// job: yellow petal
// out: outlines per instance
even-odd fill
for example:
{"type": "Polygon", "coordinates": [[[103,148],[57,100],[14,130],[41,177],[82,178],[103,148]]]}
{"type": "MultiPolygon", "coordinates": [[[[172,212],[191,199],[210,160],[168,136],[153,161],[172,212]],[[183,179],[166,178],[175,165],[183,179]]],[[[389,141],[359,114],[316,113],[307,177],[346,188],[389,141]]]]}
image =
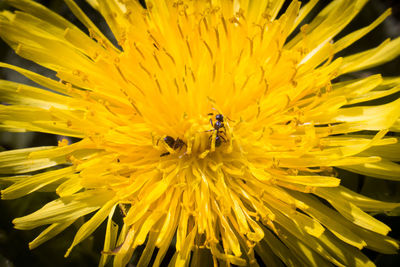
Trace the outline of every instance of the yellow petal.
{"type": "Polygon", "coordinates": [[[342,166],[340,168],[348,170],[357,173],[378,178],[396,181],[400,181],[400,165],[391,161],[382,159],[381,161],[377,162],[366,163],[358,165],[354,165],[342,166]]]}
{"type": "MultiPolygon", "coordinates": [[[[65,2],[73,13],[79,20],[79,21],[83,23],[87,29],[94,32],[97,38],[101,38],[102,41],[106,42],[107,46],[107,47],[115,49],[115,51],[118,51],[110,41],[103,34],[96,26],[86,15],[73,0],[66,0],[65,2]]],[[[91,0],[87,1],[93,6],[98,9],[99,5],[96,1],[91,0]]]]}
{"type": "Polygon", "coordinates": [[[81,180],[79,176],[80,175],[73,175],[66,181],[58,186],[56,190],[56,193],[61,197],[72,195],[75,193],[76,193],[82,189],[81,180]]]}
{"type": "Polygon", "coordinates": [[[349,228],[350,222],[347,222],[344,217],[332,209],[327,207],[317,200],[305,195],[293,191],[289,193],[296,198],[296,205],[306,213],[313,217],[322,224],[328,229],[336,236],[343,241],[362,250],[367,244],[362,237],[356,234],[349,228]]]}
{"type": "Polygon", "coordinates": [[[15,183],[11,186],[1,191],[1,195],[2,199],[12,199],[20,197],[31,193],[36,191],[45,186],[55,182],[59,180],[70,176],[75,173],[74,167],[67,167],[62,169],[57,170],[49,171],[31,176],[28,176],[21,180],[15,183]]]}
{"type": "Polygon", "coordinates": [[[37,247],[55,236],[60,233],[72,224],[75,220],[76,219],[71,219],[73,220],[69,220],[58,223],[54,223],[48,227],[37,236],[34,240],[29,243],[29,249],[33,249],[37,247]]]}
{"type": "Polygon", "coordinates": [[[302,175],[292,176],[288,175],[290,176],[281,176],[283,177],[277,176],[275,177],[276,179],[292,183],[294,183],[311,186],[324,187],[335,187],[339,185],[340,183],[340,179],[334,177],[328,176],[316,176],[318,175],[312,176],[304,176],[302,175]]]}
{"type": "Polygon", "coordinates": [[[381,145],[382,146],[374,146],[370,148],[365,151],[365,154],[372,155],[379,155],[383,157],[385,159],[392,161],[400,161],[400,152],[399,154],[400,148],[400,143],[399,143],[397,138],[390,138],[394,140],[390,143],[381,145]]]}
{"type": "Polygon", "coordinates": [[[354,247],[340,241],[331,233],[327,230],[319,239],[322,245],[327,248],[331,255],[337,259],[343,266],[375,267],[375,264],[366,256],[358,249],[354,247]]]}
{"type": "Polygon", "coordinates": [[[0,99],[1,100],[7,103],[19,105],[42,107],[40,108],[48,109],[52,107],[63,109],[68,109],[67,103],[72,100],[70,98],[34,87],[12,82],[3,80],[0,80],[0,88],[2,92],[0,99]]]}
{"type": "Polygon", "coordinates": [[[50,146],[44,146],[32,148],[22,149],[7,151],[0,152],[0,174],[9,174],[13,173],[16,174],[29,172],[38,170],[54,166],[61,163],[65,163],[65,160],[59,159],[54,158],[54,159],[47,158],[37,159],[30,159],[29,156],[31,152],[45,150],[52,148],[54,148],[50,146]]]}
{"type": "MultiPolygon", "coordinates": [[[[115,223],[112,219],[112,218],[114,214],[116,205],[110,210],[107,221],[106,232],[104,243],[103,252],[108,252],[112,250],[115,246],[117,240],[118,232],[118,224],[115,223]]],[[[110,255],[107,253],[102,253],[99,263],[99,267],[101,267],[105,266],[108,261],[109,261],[110,255]]]]}
{"type": "Polygon", "coordinates": [[[73,247],[74,247],[88,237],[91,233],[95,231],[104,220],[115,207],[117,200],[113,199],[113,200],[109,201],[102,206],[100,210],[95,213],[91,218],[80,227],[74,238],[73,242],[67,251],[64,257],[68,257],[73,247]]]}
{"type": "Polygon", "coordinates": [[[375,200],[365,196],[352,191],[342,186],[334,188],[316,188],[316,194],[320,193],[328,197],[328,196],[332,199],[337,199],[339,198],[344,199],[352,203],[360,208],[365,211],[372,212],[377,212],[390,211],[396,208],[400,207],[400,203],[394,203],[375,200]]]}
{"type": "Polygon", "coordinates": [[[397,57],[400,53],[400,38],[397,38],[393,40],[387,40],[377,47],[372,49],[355,54],[350,56],[344,57],[343,64],[340,69],[340,74],[362,70],[368,68],[374,67],[374,66],[382,64],[391,60],[397,57]]]}
{"type": "Polygon", "coordinates": [[[390,15],[392,14],[391,9],[387,9],[381,16],[377,18],[374,22],[367,26],[351,33],[345,36],[339,40],[335,42],[334,47],[335,47],[335,51],[334,52],[336,53],[342,50],[361,38],[375,28],[380,24],[390,15]]]}
{"type": "Polygon", "coordinates": [[[13,221],[16,229],[32,229],[41,225],[57,223],[59,221],[76,219],[100,208],[103,204],[107,202],[109,197],[113,195],[113,193],[103,190],[93,191],[87,191],[55,200],[47,204],[37,211],[26,216],[14,219],[13,221]]]}
{"type": "Polygon", "coordinates": [[[324,266],[325,262],[322,256],[328,257],[330,261],[331,261],[337,264],[333,258],[326,252],[321,250],[319,251],[317,250],[322,248],[314,247],[312,243],[304,242],[300,239],[298,239],[290,233],[289,229],[279,228],[281,235],[278,236],[282,241],[288,248],[294,252],[301,263],[305,266],[324,266]],[[322,255],[318,254],[321,253],[322,255]]]}
{"type": "Polygon", "coordinates": [[[71,91],[72,86],[69,83],[69,85],[61,83],[33,72],[16,66],[11,65],[6,63],[0,62],[0,67],[14,70],[35,82],[47,88],[63,94],[66,95],[71,95],[78,96],[71,91]]]}
{"type": "Polygon", "coordinates": [[[351,222],[364,228],[383,235],[387,235],[387,234],[391,229],[383,223],[364,212],[362,210],[352,203],[328,194],[323,194],[328,191],[323,191],[323,189],[317,188],[315,192],[316,195],[321,197],[325,199],[340,213],[351,222]]]}
{"type": "MultiPolygon", "coordinates": [[[[268,251],[263,252],[266,247],[266,246],[270,248],[272,253],[279,257],[280,260],[287,266],[299,266],[300,264],[297,258],[290,249],[283,244],[280,240],[267,229],[264,230],[265,235],[265,239],[258,245],[255,248],[258,254],[264,259],[264,257],[268,257],[268,251]]],[[[269,262],[267,261],[263,260],[265,261],[263,262],[269,262]]]]}

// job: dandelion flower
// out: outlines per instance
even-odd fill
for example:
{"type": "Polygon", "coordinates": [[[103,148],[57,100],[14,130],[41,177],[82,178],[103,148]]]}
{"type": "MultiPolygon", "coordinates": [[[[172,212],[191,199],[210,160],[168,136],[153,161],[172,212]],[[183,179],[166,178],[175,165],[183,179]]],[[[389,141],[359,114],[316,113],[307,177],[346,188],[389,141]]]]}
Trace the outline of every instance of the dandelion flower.
{"type": "Polygon", "coordinates": [[[398,242],[387,236],[390,228],[369,214],[393,211],[400,204],[378,201],[352,191],[340,185],[340,177],[335,177],[334,167],[382,179],[400,181],[400,173],[397,137],[386,137],[387,131],[400,132],[400,99],[382,104],[370,102],[400,91],[400,77],[385,78],[378,74],[356,79],[340,79],[345,74],[366,69],[390,61],[400,54],[400,39],[387,40],[378,46],[356,54],[340,57],[336,55],[379,25],[392,11],[387,11],[370,24],[341,38],[335,37],[362,9],[367,0],[337,0],[330,3],[306,25],[302,22],[318,2],[314,0],[302,5],[299,1],[292,1],[286,10],[281,10],[284,1],[188,1],[145,0],[145,7],[135,0],[87,0],[103,16],[119,44],[112,44],[73,0],[65,0],[71,11],[87,29],[87,34],[55,13],[32,0],[7,0],[17,11],[1,11],[0,16],[0,36],[21,56],[56,72],[57,81],[9,64],[0,63],[0,67],[15,70],[37,83],[38,87],[1,80],[0,110],[1,128],[10,132],[33,131],[78,138],[77,142],[60,141],[58,146],[36,147],[0,152],[1,181],[13,184],[1,191],[1,199],[14,199],[31,193],[51,184],[57,186],[58,198],[33,213],[13,220],[17,229],[26,230],[49,225],[29,246],[34,248],[58,234],[86,214],[88,220],[80,226],[66,254],[95,231],[102,222],[107,224],[100,266],[112,260],[115,266],[125,266],[139,246],[144,246],[137,266],[160,265],[169,247],[175,246],[175,254],[167,260],[174,266],[218,264],[257,265],[256,255],[265,263],[279,266],[282,262],[289,266],[371,266],[375,265],[359,250],[367,248],[383,253],[397,253],[398,242]],[[114,222],[119,209],[123,215],[123,223],[119,225],[114,222]]]}

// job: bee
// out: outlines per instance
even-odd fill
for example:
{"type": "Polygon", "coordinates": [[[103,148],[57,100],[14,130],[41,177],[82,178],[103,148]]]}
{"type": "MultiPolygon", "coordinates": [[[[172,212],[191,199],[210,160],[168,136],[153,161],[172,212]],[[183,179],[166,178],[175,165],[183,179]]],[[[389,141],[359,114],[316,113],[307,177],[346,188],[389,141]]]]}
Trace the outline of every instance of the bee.
{"type": "MultiPolygon", "coordinates": [[[[175,139],[174,138],[170,136],[167,136],[163,138],[163,140],[171,149],[175,150],[179,150],[184,146],[188,147],[187,146],[186,143],[181,139],[179,137],[175,139]]],[[[165,152],[160,155],[160,157],[166,156],[170,154],[170,152],[165,152]]],[[[157,144],[158,146],[159,141],[158,139],[157,144]]]]}
{"type": "MultiPolygon", "coordinates": [[[[226,129],[224,123],[224,116],[221,114],[216,114],[215,116],[215,120],[214,124],[213,121],[210,117],[210,123],[213,128],[213,129],[206,131],[216,131],[215,142],[215,147],[219,147],[222,143],[223,142],[227,142],[226,137],[226,129]],[[222,135],[222,134],[225,135],[225,137],[223,136],[222,135]]],[[[207,114],[210,116],[215,115],[212,113],[207,114]]],[[[210,141],[211,139],[213,135],[212,134],[209,138],[210,141]]]]}

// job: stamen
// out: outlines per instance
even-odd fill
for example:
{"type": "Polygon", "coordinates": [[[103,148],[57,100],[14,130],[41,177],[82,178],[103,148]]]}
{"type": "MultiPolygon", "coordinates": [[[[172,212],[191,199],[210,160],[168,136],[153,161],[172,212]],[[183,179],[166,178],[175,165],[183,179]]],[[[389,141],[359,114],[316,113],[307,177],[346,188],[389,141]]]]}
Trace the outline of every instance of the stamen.
{"type": "Polygon", "coordinates": [[[205,26],[206,32],[209,32],[209,29],[206,17],[204,17],[203,20],[203,22],[205,26]]]}
{"type": "Polygon", "coordinates": [[[166,49],[163,49],[163,50],[168,57],[170,58],[174,65],[176,65],[175,59],[173,57],[166,49]]]}
{"type": "Polygon", "coordinates": [[[253,55],[253,39],[249,38],[246,38],[249,40],[250,44],[250,57],[254,56],[253,55]]]}
{"type": "Polygon", "coordinates": [[[154,51],[153,56],[158,66],[162,71],[163,69],[160,63],[158,58],[155,53],[154,51]]]}
{"type": "Polygon", "coordinates": [[[207,49],[210,55],[211,59],[213,59],[213,55],[212,51],[210,47],[204,39],[203,42],[207,49]]]}
{"type": "Polygon", "coordinates": [[[269,90],[269,85],[267,80],[265,79],[264,78],[265,88],[263,95],[265,96],[269,90]]]}
{"type": "Polygon", "coordinates": [[[250,74],[249,76],[247,76],[245,81],[240,89],[242,91],[243,91],[247,84],[250,78],[250,74]]]}
{"type": "Polygon", "coordinates": [[[152,78],[152,76],[149,70],[148,70],[143,66],[141,62],[139,62],[139,66],[147,73],[150,78],[152,78]]]}
{"type": "Polygon", "coordinates": [[[156,84],[160,93],[162,94],[162,89],[160,84],[157,78],[155,77],[154,77],[156,84]]]}
{"type": "Polygon", "coordinates": [[[137,45],[135,41],[134,43],[134,46],[135,48],[144,60],[146,59],[144,55],[137,45]]]}
{"type": "Polygon", "coordinates": [[[156,38],[152,35],[150,31],[147,31],[150,37],[159,49],[160,48],[162,47],[160,45],[156,38]]]}
{"type": "Polygon", "coordinates": [[[220,40],[218,28],[214,28],[216,37],[217,48],[219,49],[220,47],[220,40]]]}
{"type": "Polygon", "coordinates": [[[192,78],[194,83],[195,81],[196,83],[196,78],[194,73],[192,69],[190,69],[192,78]]]}
{"type": "Polygon", "coordinates": [[[182,29],[180,25],[179,20],[177,21],[177,25],[181,38],[184,39],[185,39],[182,29]]]}
{"type": "Polygon", "coordinates": [[[264,78],[265,72],[265,71],[262,65],[261,67],[260,65],[261,75],[259,83],[260,85],[262,83],[264,78]]]}
{"type": "Polygon", "coordinates": [[[229,33],[227,27],[226,21],[224,17],[225,16],[221,16],[221,20],[223,25],[224,31],[227,37],[229,37],[229,33]]]}
{"type": "Polygon", "coordinates": [[[241,60],[244,49],[242,48],[239,55],[238,60],[237,58],[237,63],[235,64],[239,65],[241,60]]]}
{"type": "Polygon", "coordinates": [[[186,93],[187,91],[188,93],[188,88],[186,82],[184,78],[182,78],[184,85],[186,93]]]}
{"type": "Polygon", "coordinates": [[[176,87],[176,91],[178,95],[179,94],[179,90],[180,91],[178,83],[176,78],[174,78],[174,83],[176,87]]]}
{"type": "Polygon", "coordinates": [[[216,62],[214,62],[213,67],[212,80],[214,83],[216,76],[216,62]]]}
{"type": "Polygon", "coordinates": [[[140,111],[136,105],[135,102],[128,94],[123,88],[118,87],[120,91],[124,94],[132,106],[137,112],[139,115],[143,117],[142,113],[140,111]]]}
{"type": "Polygon", "coordinates": [[[188,40],[187,38],[186,40],[186,46],[187,44],[189,54],[192,59],[193,57],[193,56],[189,41],[188,40]]]}

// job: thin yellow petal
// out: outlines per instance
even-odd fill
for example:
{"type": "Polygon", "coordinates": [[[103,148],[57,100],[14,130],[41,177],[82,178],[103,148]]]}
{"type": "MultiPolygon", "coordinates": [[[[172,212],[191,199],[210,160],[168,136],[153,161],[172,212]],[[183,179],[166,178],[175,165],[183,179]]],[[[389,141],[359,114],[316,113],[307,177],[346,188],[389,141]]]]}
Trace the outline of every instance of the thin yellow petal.
{"type": "Polygon", "coordinates": [[[387,40],[377,47],[360,53],[345,57],[344,56],[343,63],[340,69],[340,74],[344,74],[347,73],[361,70],[379,65],[394,59],[400,54],[400,38],[397,38],[393,40],[387,40]]]}
{"type": "Polygon", "coordinates": [[[334,259],[330,255],[325,252],[319,252],[325,255],[320,255],[312,245],[307,242],[304,242],[300,239],[296,239],[288,229],[281,228],[278,230],[282,233],[279,237],[287,247],[293,251],[293,252],[302,263],[302,265],[307,266],[324,266],[326,263],[322,256],[329,257],[334,263],[334,259]]]}
{"type": "Polygon", "coordinates": [[[106,229],[106,233],[104,241],[103,252],[100,259],[99,263],[99,267],[102,267],[106,265],[110,258],[110,256],[107,252],[111,251],[115,246],[117,239],[119,226],[112,219],[112,218],[114,214],[116,205],[110,210],[110,211],[108,216],[106,229]]]}
{"type": "MultiPolygon", "coordinates": [[[[93,31],[97,38],[101,38],[102,41],[106,43],[108,48],[111,48],[118,52],[119,52],[111,42],[103,34],[97,27],[86,15],[73,0],[65,0],[65,2],[74,14],[85,26],[89,31],[93,31]]],[[[91,1],[89,0],[88,2],[97,9],[100,5],[95,1],[91,1]]]]}
{"type": "Polygon", "coordinates": [[[383,223],[364,212],[359,208],[355,205],[340,198],[336,197],[332,198],[328,195],[322,193],[325,191],[323,191],[318,188],[315,193],[316,195],[321,197],[325,199],[340,213],[347,219],[355,224],[372,231],[383,235],[387,235],[387,234],[391,229],[383,223]]]}
{"type": "Polygon", "coordinates": [[[378,106],[355,107],[343,109],[339,110],[338,114],[330,121],[341,122],[348,122],[352,123],[357,122],[362,122],[364,130],[378,130],[390,128],[394,124],[398,117],[400,113],[400,100],[396,100],[390,103],[378,106]]]}
{"type": "Polygon", "coordinates": [[[316,194],[321,194],[332,199],[337,199],[339,198],[344,199],[352,203],[360,208],[365,211],[370,212],[379,212],[390,211],[396,208],[400,207],[400,203],[394,203],[375,200],[365,196],[352,191],[342,186],[334,188],[316,188],[316,194]]]}
{"type": "Polygon", "coordinates": [[[319,239],[322,245],[327,248],[331,255],[337,259],[344,266],[375,267],[375,264],[366,256],[358,249],[345,243],[339,241],[333,234],[328,231],[326,231],[319,239]]]}
{"type": "Polygon", "coordinates": [[[61,179],[70,177],[71,175],[75,173],[74,167],[68,167],[57,170],[49,171],[28,177],[28,176],[21,180],[15,183],[11,186],[1,191],[1,195],[2,199],[11,199],[18,198],[36,191],[45,186],[55,182],[61,179]]]}
{"type": "Polygon", "coordinates": [[[400,165],[391,161],[382,159],[381,161],[377,162],[366,163],[358,165],[354,165],[342,166],[340,168],[348,170],[357,173],[378,178],[390,180],[395,181],[400,181],[400,165]]]}
{"type": "Polygon", "coordinates": [[[66,95],[72,95],[77,96],[77,94],[74,94],[71,89],[72,89],[72,85],[70,83],[69,85],[61,83],[33,72],[16,66],[11,65],[6,63],[0,62],[0,67],[14,70],[40,85],[44,86],[44,87],[66,95]]]}
{"type": "Polygon", "coordinates": [[[25,173],[34,171],[54,166],[66,162],[61,158],[52,158],[30,159],[29,157],[30,153],[37,151],[46,150],[53,147],[47,146],[42,146],[44,147],[39,147],[6,151],[0,152],[0,174],[14,174],[25,173]]]}
{"type": "Polygon", "coordinates": [[[370,148],[365,151],[365,154],[372,155],[380,155],[385,159],[392,161],[400,161],[400,152],[399,154],[400,148],[400,143],[397,138],[390,138],[394,140],[390,143],[381,145],[382,146],[374,146],[370,148]]]}
{"type": "Polygon", "coordinates": [[[76,219],[71,219],[73,220],[69,220],[62,222],[58,223],[54,223],[48,227],[37,236],[34,240],[29,243],[29,249],[33,249],[37,247],[52,238],[57,235],[63,231],[72,224],[75,220],[76,219]]]}
{"type": "Polygon", "coordinates": [[[294,183],[311,186],[324,187],[335,187],[339,185],[340,183],[340,179],[334,177],[326,176],[306,176],[298,175],[296,176],[287,176],[283,177],[277,176],[275,177],[276,179],[292,183],[294,183]]]}
{"type": "Polygon", "coordinates": [[[57,223],[59,221],[76,219],[100,208],[103,204],[107,202],[109,196],[113,196],[113,193],[102,190],[96,191],[87,191],[55,200],[47,204],[37,211],[26,216],[14,219],[15,228],[20,229],[32,229],[41,225],[57,223]]]}
{"type": "Polygon", "coordinates": [[[353,32],[347,35],[339,40],[335,42],[334,46],[335,48],[334,52],[336,53],[342,50],[361,38],[380,24],[389,16],[390,16],[392,12],[391,9],[388,9],[379,17],[372,23],[369,25],[363,28],[353,32]]]}
{"type": "Polygon", "coordinates": [[[64,257],[68,257],[73,247],[74,247],[88,237],[91,233],[95,231],[104,220],[115,207],[115,205],[117,201],[114,199],[112,200],[107,202],[102,206],[100,210],[95,213],[91,218],[80,227],[74,238],[73,242],[67,251],[64,257]]]}
{"type": "Polygon", "coordinates": [[[82,189],[81,180],[79,176],[80,175],[72,175],[68,180],[61,184],[57,187],[56,192],[60,197],[64,197],[67,196],[72,195],[75,193],[76,193],[82,189]]]}
{"type": "Polygon", "coordinates": [[[310,197],[301,194],[297,192],[290,192],[296,199],[296,205],[305,212],[320,222],[332,232],[336,236],[343,241],[362,250],[367,244],[362,237],[354,233],[349,227],[350,222],[346,221],[344,217],[332,209],[325,206],[320,202],[310,197]]]}
{"type": "MultiPolygon", "coordinates": [[[[279,257],[279,258],[285,265],[294,267],[300,265],[296,256],[292,253],[290,249],[285,246],[277,237],[272,234],[269,230],[265,229],[264,234],[265,232],[265,237],[264,242],[268,244],[268,247],[272,250],[275,255],[279,257]]],[[[263,242],[256,246],[256,250],[261,256],[268,253],[263,253],[263,251],[264,247],[263,242]]]]}

